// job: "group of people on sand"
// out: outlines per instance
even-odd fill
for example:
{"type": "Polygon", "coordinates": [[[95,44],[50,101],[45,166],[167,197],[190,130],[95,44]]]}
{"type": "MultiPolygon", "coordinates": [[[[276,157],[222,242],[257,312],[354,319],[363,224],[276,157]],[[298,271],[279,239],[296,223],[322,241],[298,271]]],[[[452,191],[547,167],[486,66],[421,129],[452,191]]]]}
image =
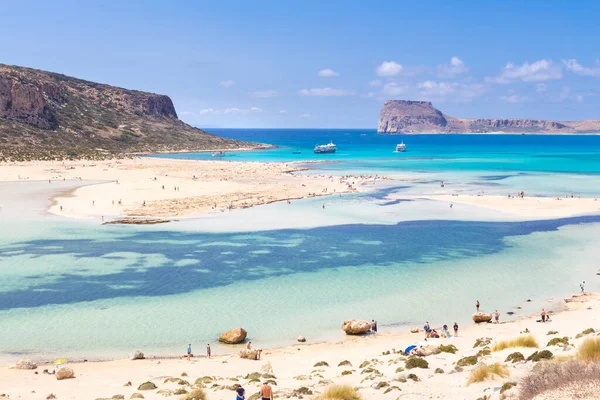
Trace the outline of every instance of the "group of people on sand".
{"type": "MultiPolygon", "coordinates": [[[[258,393],[260,397],[261,400],[272,400],[273,398],[273,391],[269,381],[264,381],[259,392],[258,393]]],[[[246,392],[244,388],[240,387],[236,389],[236,400],[245,400],[246,398],[246,392]]]]}
{"type": "MultiPolygon", "coordinates": [[[[191,343],[189,343],[187,349],[187,355],[186,357],[188,361],[191,361],[191,357],[193,356],[192,351],[191,343]]],[[[207,359],[210,359],[211,357],[212,352],[211,349],[210,344],[207,344],[206,351],[206,355],[207,359]]]]}
{"type": "MultiPolygon", "coordinates": [[[[435,329],[431,328],[427,320],[424,326],[424,330],[426,334],[426,338],[438,338],[442,337],[444,338],[448,338],[452,337],[449,331],[448,325],[444,324],[442,327],[442,332],[438,333],[435,329]]],[[[459,327],[456,321],[453,326],[454,333],[454,337],[458,337],[458,331],[459,327]]]]}

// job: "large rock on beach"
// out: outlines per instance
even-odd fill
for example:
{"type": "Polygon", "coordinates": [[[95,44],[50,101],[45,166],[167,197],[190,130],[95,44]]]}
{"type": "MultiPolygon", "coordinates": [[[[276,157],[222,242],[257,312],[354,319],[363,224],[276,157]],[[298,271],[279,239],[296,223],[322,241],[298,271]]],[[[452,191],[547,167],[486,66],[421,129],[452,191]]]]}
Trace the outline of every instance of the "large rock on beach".
{"type": "Polygon", "coordinates": [[[19,369],[32,370],[37,368],[38,366],[36,363],[30,360],[20,360],[12,367],[15,369],[19,369]]]}
{"type": "Polygon", "coordinates": [[[432,355],[439,354],[441,351],[438,346],[434,345],[427,345],[425,346],[416,348],[414,351],[415,354],[423,357],[432,355]]]}
{"type": "Polygon", "coordinates": [[[371,330],[371,324],[365,320],[350,319],[344,321],[342,325],[342,329],[346,334],[351,335],[359,335],[367,333],[371,330]]]}
{"type": "Polygon", "coordinates": [[[240,357],[244,359],[249,359],[256,360],[256,356],[257,354],[256,350],[249,350],[245,349],[240,351],[240,357]]]}
{"type": "Polygon", "coordinates": [[[299,337],[298,335],[297,341],[302,343],[306,342],[306,338],[301,335],[299,337]]]}
{"type": "Polygon", "coordinates": [[[233,329],[224,333],[219,336],[219,341],[228,344],[238,344],[244,342],[247,336],[247,331],[240,327],[233,329]]]}
{"type": "Polygon", "coordinates": [[[136,350],[130,357],[131,360],[136,360],[143,359],[145,358],[144,353],[138,350],[136,350]]]}
{"type": "Polygon", "coordinates": [[[491,313],[477,312],[473,314],[472,318],[475,323],[484,323],[491,322],[492,320],[492,315],[491,313]]]}
{"type": "Polygon", "coordinates": [[[57,380],[61,380],[74,378],[75,377],[74,372],[71,368],[67,367],[61,367],[61,368],[57,370],[55,375],[57,380]]]}

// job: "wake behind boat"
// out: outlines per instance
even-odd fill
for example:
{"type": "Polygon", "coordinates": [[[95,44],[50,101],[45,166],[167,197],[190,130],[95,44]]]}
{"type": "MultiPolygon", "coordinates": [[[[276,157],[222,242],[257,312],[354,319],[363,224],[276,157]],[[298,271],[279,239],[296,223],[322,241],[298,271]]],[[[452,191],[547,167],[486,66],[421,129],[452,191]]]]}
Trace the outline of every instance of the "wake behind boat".
{"type": "Polygon", "coordinates": [[[335,153],[337,149],[336,145],[331,142],[329,144],[325,145],[316,145],[314,149],[314,153],[320,154],[321,153],[335,153]]]}

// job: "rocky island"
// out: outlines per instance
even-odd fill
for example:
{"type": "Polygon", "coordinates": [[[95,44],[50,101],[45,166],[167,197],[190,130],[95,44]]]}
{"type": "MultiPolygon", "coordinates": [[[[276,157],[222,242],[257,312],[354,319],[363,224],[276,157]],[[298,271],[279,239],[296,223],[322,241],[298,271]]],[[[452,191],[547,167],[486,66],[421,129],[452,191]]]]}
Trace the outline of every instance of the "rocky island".
{"type": "Polygon", "coordinates": [[[260,145],[232,140],[216,136],[188,125],[179,119],[172,101],[168,96],[126,89],[87,81],[55,73],[21,67],[0,64],[0,160],[53,159],[76,158],[107,158],[129,153],[150,152],[220,150],[261,147],[260,145]]]}
{"type": "Polygon", "coordinates": [[[386,134],[411,133],[537,133],[541,134],[548,133],[600,133],[600,120],[562,121],[558,121],[527,119],[469,119],[452,117],[444,114],[439,110],[433,107],[432,103],[427,101],[389,100],[384,105],[380,112],[377,132],[386,134]]]}

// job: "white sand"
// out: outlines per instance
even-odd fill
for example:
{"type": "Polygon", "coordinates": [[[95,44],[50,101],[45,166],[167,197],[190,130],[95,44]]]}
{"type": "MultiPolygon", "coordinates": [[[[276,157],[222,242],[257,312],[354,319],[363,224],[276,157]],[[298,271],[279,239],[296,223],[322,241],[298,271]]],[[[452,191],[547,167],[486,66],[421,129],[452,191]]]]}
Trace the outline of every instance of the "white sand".
{"type": "Polygon", "coordinates": [[[49,181],[65,180],[104,181],[100,183],[84,186],[55,198],[49,212],[68,217],[79,218],[108,218],[120,216],[144,216],[169,217],[195,216],[210,213],[227,211],[230,206],[234,209],[291,199],[338,194],[358,191],[363,185],[383,178],[345,177],[301,174],[302,169],[293,164],[160,159],[156,158],[134,158],[125,160],[8,163],[0,163],[0,181],[49,181]]]}
{"type": "MultiPolygon", "coordinates": [[[[244,360],[232,355],[213,358],[195,357],[191,363],[182,358],[176,359],[94,362],[69,364],[76,374],[76,379],[57,381],[54,376],[40,374],[43,369],[53,367],[41,365],[36,376],[32,370],[17,370],[4,366],[0,367],[0,393],[4,392],[12,398],[43,398],[52,392],[60,399],[93,399],[122,394],[128,399],[141,383],[150,380],[158,386],[158,390],[142,391],[146,399],[159,399],[164,397],[156,392],[161,389],[177,389],[182,387],[174,383],[163,383],[167,377],[180,377],[184,371],[189,375],[183,378],[192,384],[198,377],[213,376],[219,387],[207,389],[209,399],[231,399],[234,392],[220,387],[238,383],[242,384],[249,396],[258,391],[259,386],[242,377],[249,373],[259,371],[266,362],[270,363],[276,376],[275,393],[283,397],[304,385],[316,393],[322,392],[329,382],[350,384],[359,388],[365,399],[405,398],[410,399],[436,398],[445,399],[473,399],[488,394],[497,398],[497,392],[504,382],[517,381],[533,368],[534,362],[507,364],[511,376],[466,386],[469,374],[474,367],[465,367],[462,372],[453,372],[455,362],[465,356],[476,354],[481,348],[472,348],[476,338],[489,337],[495,341],[516,338],[522,330],[528,327],[543,349],[552,337],[568,336],[573,345],[566,349],[554,346],[548,348],[557,356],[573,355],[576,347],[583,339],[573,339],[577,334],[590,327],[600,327],[600,316],[596,310],[600,305],[600,295],[587,295],[572,303],[556,305],[552,323],[535,323],[536,317],[528,317],[509,323],[476,325],[460,329],[458,338],[434,339],[437,344],[454,344],[460,351],[456,354],[442,353],[427,357],[429,369],[416,369],[395,373],[396,369],[405,365],[398,354],[382,355],[385,350],[400,350],[413,343],[423,341],[423,333],[389,334],[382,332],[375,336],[349,338],[343,342],[301,345],[272,350],[265,350],[261,361],[244,360]],[[372,361],[370,367],[377,369],[383,375],[375,376],[358,367],[366,360],[372,361]],[[385,390],[372,387],[382,381],[401,388],[384,395],[385,390]],[[421,382],[410,381],[403,383],[393,380],[408,373],[415,373],[421,382]],[[316,362],[326,361],[330,367],[312,367],[316,362]],[[353,367],[338,367],[339,362],[349,360],[353,367]],[[444,374],[434,374],[435,368],[443,368],[444,374]],[[351,375],[341,376],[344,370],[354,371],[351,375]],[[558,335],[546,335],[549,330],[558,331],[558,335]],[[129,381],[133,382],[131,387],[123,385],[129,381]]],[[[528,357],[535,349],[516,348],[504,350],[479,359],[484,363],[504,362],[507,355],[518,350],[528,357]]],[[[203,343],[193,344],[195,352],[204,353],[203,343]]]]}

